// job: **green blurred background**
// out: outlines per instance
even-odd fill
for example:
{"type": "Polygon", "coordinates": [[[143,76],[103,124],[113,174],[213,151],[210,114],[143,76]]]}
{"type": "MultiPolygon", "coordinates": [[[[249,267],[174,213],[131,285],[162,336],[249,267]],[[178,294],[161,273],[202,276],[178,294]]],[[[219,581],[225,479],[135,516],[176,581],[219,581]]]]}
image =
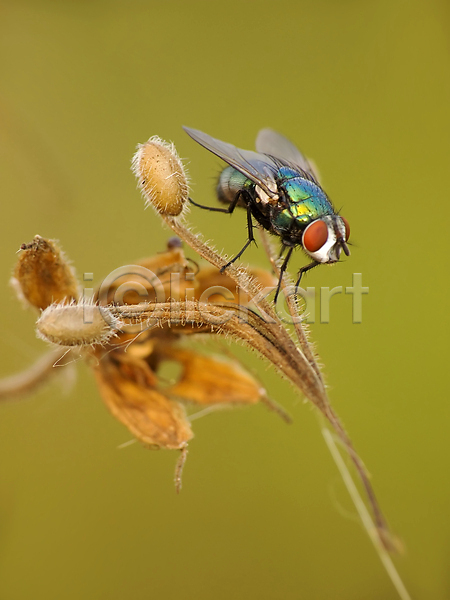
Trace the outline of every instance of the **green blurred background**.
{"type": "MultiPolygon", "coordinates": [[[[182,157],[187,157],[196,201],[214,204],[214,180],[222,163],[187,137],[180,126],[186,124],[244,148],[252,148],[258,128],[272,126],[288,136],[319,164],[328,193],[352,225],[352,256],[337,267],[313,270],[306,284],[319,286],[351,285],[353,272],[360,272],[371,293],[363,298],[363,324],[351,324],[351,296],[333,296],[330,323],[312,327],[335,407],[371,473],[383,510],[407,549],[395,562],[414,598],[450,598],[450,483],[448,359],[448,260],[450,108],[449,66],[450,6],[440,0],[224,2],[194,1],[74,2],[21,1],[0,3],[1,82],[0,105],[2,339],[0,372],[5,375],[26,367],[46,349],[34,334],[34,314],[22,311],[7,283],[20,245],[37,234],[58,239],[80,273],[93,272],[97,281],[114,268],[163,249],[169,234],[152,211],[145,211],[128,166],[136,144],[155,134],[175,142],[182,157]]],[[[359,523],[320,434],[315,414],[270,368],[241,348],[231,348],[262,380],[272,396],[291,412],[296,422],[290,427],[262,407],[220,412],[196,421],[181,495],[177,497],[173,487],[174,452],[149,452],[137,444],[118,449],[131,435],[105,411],[88,368],[79,364],[77,384],[64,395],[56,384],[23,402],[0,406],[0,599],[191,599],[389,599],[397,597],[359,523]]],[[[245,214],[230,217],[193,210],[189,219],[221,248],[234,253],[245,240],[245,214]]],[[[267,265],[261,249],[250,249],[245,259],[261,266],[267,265]]],[[[306,260],[299,251],[290,265],[292,272],[306,260]]]]}

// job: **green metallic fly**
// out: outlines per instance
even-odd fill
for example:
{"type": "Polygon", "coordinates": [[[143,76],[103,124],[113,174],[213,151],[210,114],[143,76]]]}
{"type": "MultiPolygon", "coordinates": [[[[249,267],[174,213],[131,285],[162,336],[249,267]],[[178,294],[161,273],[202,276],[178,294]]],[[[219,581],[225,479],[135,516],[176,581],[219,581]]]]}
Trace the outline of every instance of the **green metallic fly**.
{"type": "Polygon", "coordinates": [[[319,179],[312,165],[300,151],[285,137],[270,129],[261,129],[256,140],[256,152],[239,149],[232,145],[214,138],[198,130],[184,127],[185,132],[198,143],[230,165],[221,172],[217,186],[218,200],[229,205],[226,209],[204,206],[190,200],[194,205],[207,210],[232,214],[237,206],[247,209],[248,240],[236,256],[223,267],[222,272],[239,257],[254,240],[253,229],[253,218],[267,231],[280,237],[282,245],[282,254],[288,249],[281,268],[280,278],[275,297],[276,302],[283,274],[286,269],[294,249],[300,246],[313,261],[299,270],[296,286],[300,283],[303,274],[317,265],[338,262],[342,250],[348,257],[350,253],[347,243],[350,232],[348,222],[336,212],[320,184],[319,179]]]}

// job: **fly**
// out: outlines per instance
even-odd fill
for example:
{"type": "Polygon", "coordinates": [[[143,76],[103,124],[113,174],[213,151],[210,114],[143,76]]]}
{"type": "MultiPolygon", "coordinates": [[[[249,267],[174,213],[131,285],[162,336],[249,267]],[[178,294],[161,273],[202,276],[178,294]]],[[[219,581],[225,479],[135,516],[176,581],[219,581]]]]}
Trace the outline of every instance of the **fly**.
{"type": "Polygon", "coordinates": [[[240,149],[228,143],[216,139],[198,130],[184,127],[189,136],[205,148],[230,165],[221,172],[217,186],[218,201],[228,204],[227,208],[204,206],[190,200],[194,205],[207,210],[231,214],[237,206],[245,208],[247,212],[248,239],[242,249],[222,268],[222,272],[239,258],[250,244],[255,241],[253,233],[253,219],[271,234],[279,236],[282,246],[281,255],[287,250],[280,272],[280,276],[275,297],[276,302],[282,279],[294,249],[300,246],[313,261],[299,269],[296,287],[300,284],[303,274],[317,265],[338,262],[342,251],[349,257],[350,253],[347,243],[350,232],[349,223],[336,212],[320,184],[318,176],[313,166],[301,152],[285,137],[269,128],[259,131],[256,141],[256,152],[240,149]]]}

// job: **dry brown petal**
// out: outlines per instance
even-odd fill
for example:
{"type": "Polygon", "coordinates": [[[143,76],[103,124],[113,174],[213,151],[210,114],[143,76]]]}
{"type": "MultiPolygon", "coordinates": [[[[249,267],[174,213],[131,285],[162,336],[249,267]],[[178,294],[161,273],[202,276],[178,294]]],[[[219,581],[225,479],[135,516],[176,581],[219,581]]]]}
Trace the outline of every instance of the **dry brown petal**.
{"type": "Polygon", "coordinates": [[[162,392],[155,390],[157,381],[155,376],[145,362],[134,358],[128,361],[126,355],[119,356],[110,353],[103,356],[94,368],[95,374],[101,395],[105,403],[113,415],[127,427],[134,436],[147,446],[169,449],[183,449],[193,435],[183,407],[178,403],[169,399],[162,392]]]}
{"type": "Polygon", "coordinates": [[[79,295],[79,288],[74,270],[68,263],[63,253],[54,240],[48,240],[36,235],[30,244],[22,244],[18,260],[11,283],[22,300],[39,309],[43,310],[53,303],[69,302],[77,299],[79,295]]]}
{"type": "Polygon", "coordinates": [[[152,302],[156,300],[165,301],[172,297],[177,296],[183,298],[188,288],[196,289],[197,285],[194,278],[195,267],[187,260],[181,247],[174,247],[153,257],[141,260],[133,265],[127,265],[112,272],[102,283],[96,293],[95,300],[99,300],[100,304],[104,306],[112,303],[121,304],[136,304],[143,301],[152,302]]]}
{"type": "MultiPolygon", "coordinates": [[[[207,267],[201,269],[196,277],[198,284],[198,289],[196,294],[196,298],[204,302],[217,302],[222,303],[226,301],[238,302],[246,299],[239,298],[238,288],[234,279],[226,274],[222,274],[216,267],[207,267]]],[[[271,273],[266,270],[254,268],[249,270],[250,275],[254,278],[255,282],[263,288],[276,286],[277,281],[271,273]]]]}
{"type": "Polygon", "coordinates": [[[167,251],[161,252],[154,256],[139,260],[137,264],[141,265],[152,271],[159,276],[163,275],[167,272],[174,272],[177,266],[180,272],[188,269],[189,265],[181,245],[173,246],[171,243],[169,239],[167,251]]]}
{"type": "Polygon", "coordinates": [[[174,348],[169,346],[165,351],[166,357],[182,364],[183,372],[178,382],[164,390],[169,395],[178,397],[190,402],[207,405],[224,403],[231,404],[255,404],[266,395],[264,388],[257,381],[241,368],[236,361],[231,362],[218,357],[207,356],[188,350],[174,348]]]}

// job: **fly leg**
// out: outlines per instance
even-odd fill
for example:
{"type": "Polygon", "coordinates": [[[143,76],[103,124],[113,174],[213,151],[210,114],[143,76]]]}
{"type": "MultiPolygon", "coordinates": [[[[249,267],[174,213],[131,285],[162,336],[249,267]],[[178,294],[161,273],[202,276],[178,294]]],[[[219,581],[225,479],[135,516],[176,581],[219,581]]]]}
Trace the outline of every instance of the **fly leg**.
{"type": "Polygon", "coordinates": [[[298,287],[302,278],[303,274],[315,267],[322,263],[320,263],[315,261],[301,268],[298,273],[298,278],[296,283],[296,287],[298,287]]]}
{"type": "MultiPolygon", "coordinates": [[[[222,274],[226,269],[226,268],[235,262],[243,253],[252,242],[256,242],[253,233],[253,226],[252,219],[251,206],[249,202],[247,205],[247,219],[248,239],[243,248],[239,251],[237,255],[221,268],[220,271],[222,274]]],[[[233,210],[237,203],[236,197],[231,206],[234,205],[233,210]]],[[[237,198],[239,199],[240,195],[238,193],[237,198]]]]}
{"type": "MultiPolygon", "coordinates": [[[[280,269],[280,273],[278,282],[274,299],[274,303],[276,304],[279,293],[280,292],[283,275],[287,268],[288,263],[290,259],[294,248],[290,247],[284,260],[280,269]]],[[[286,246],[282,246],[282,251],[280,255],[281,258],[281,256],[286,246]]]]}
{"type": "Polygon", "coordinates": [[[236,256],[221,268],[220,271],[222,273],[241,256],[246,249],[252,242],[256,242],[253,233],[253,227],[251,210],[250,199],[245,191],[241,190],[236,195],[227,208],[210,207],[208,206],[198,204],[190,198],[188,199],[193,205],[206,210],[228,214],[232,214],[238,203],[242,199],[245,203],[247,207],[247,219],[248,239],[246,243],[236,256]]]}
{"type": "Polygon", "coordinates": [[[232,214],[242,196],[243,196],[243,192],[238,192],[227,208],[212,207],[199,204],[195,202],[190,198],[189,199],[190,203],[197,207],[210,211],[215,212],[219,212],[227,214],[232,214]]]}

